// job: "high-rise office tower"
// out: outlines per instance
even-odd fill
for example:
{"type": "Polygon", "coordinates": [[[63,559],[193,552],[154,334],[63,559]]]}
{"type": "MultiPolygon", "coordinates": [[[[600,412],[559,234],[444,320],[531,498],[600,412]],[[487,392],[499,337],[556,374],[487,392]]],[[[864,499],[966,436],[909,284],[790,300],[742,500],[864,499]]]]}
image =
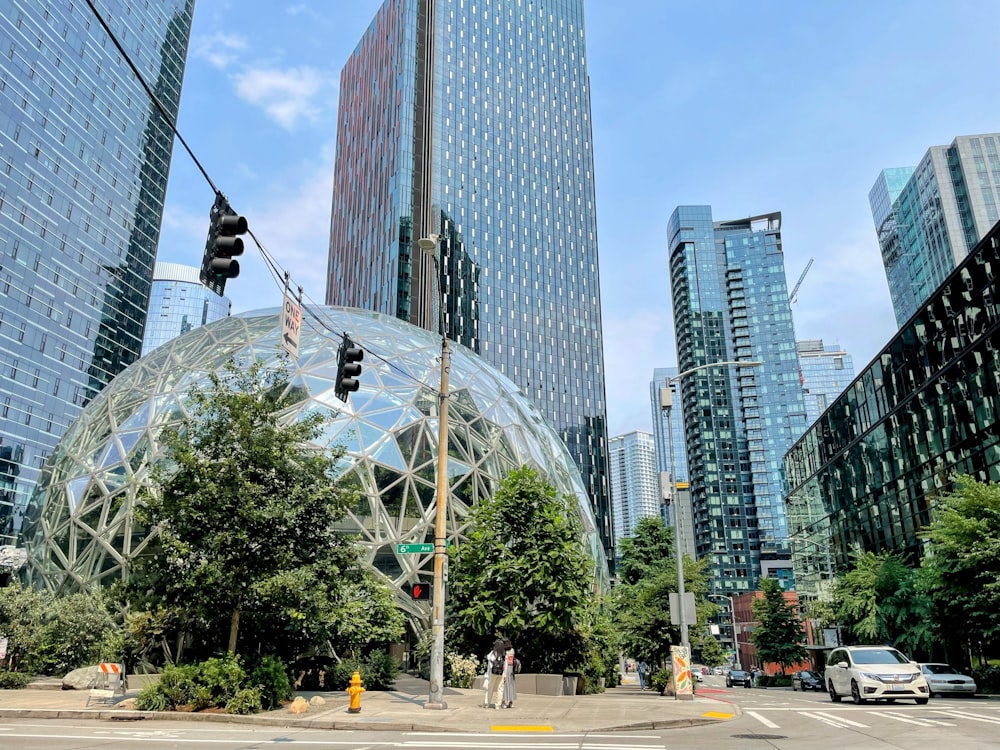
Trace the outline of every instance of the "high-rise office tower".
{"type": "Polygon", "coordinates": [[[781,243],[781,215],[777,212],[735,221],[713,222],[711,206],[679,206],[668,222],[669,262],[679,368],[681,372],[724,361],[759,361],[759,367],[717,366],[697,370],[679,380],[679,400],[683,402],[684,427],[697,556],[710,558],[711,589],[722,594],[754,590],[761,575],[775,576],[790,566],[783,501],[786,487],[782,456],[807,426],[781,243]]]}
{"type": "Polygon", "coordinates": [[[807,424],[811,425],[827,407],[837,399],[848,385],[854,380],[855,374],[852,356],[841,347],[827,345],[821,340],[799,340],[797,347],[806,410],[807,424]]]}
{"type": "Polygon", "coordinates": [[[1000,218],[1000,132],[956,137],[950,145],[930,147],[917,166],[882,171],[868,195],[882,254],[897,324],[901,327],[1000,218]]]}
{"type": "Polygon", "coordinates": [[[87,3],[58,0],[35,2],[0,0],[0,281],[0,544],[12,542],[44,461],[83,406],[117,374],[139,357],[173,142],[171,123],[176,119],[195,0],[161,0],[147,4],[118,0],[100,0],[93,5],[120,41],[171,118],[169,123],[160,113],[87,3]]]}
{"type": "Polygon", "coordinates": [[[200,268],[167,262],[156,262],[154,267],[152,289],[143,340],[142,351],[143,356],[159,346],[182,334],[200,326],[228,316],[231,310],[231,302],[227,297],[217,294],[200,282],[200,268]]]}
{"type": "Polygon", "coordinates": [[[655,448],[652,434],[639,431],[634,431],[621,436],[614,437],[609,440],[609,471],[614,523],[615,547],[624,538],[631,537],[638,521],[643,518],[659,516],[661,503],[659,480],[656,468],[655,448]]]}
{"type": "Polygon", "coordinates": [[[446,336],[473,349],[518,385],[531,398],[564,439],[587,484],[610,559],[612,536],[607,471],[606,416],[589,83],[586,60],[583,0],[529,3],[517,0],[386,0],[341,73],[326,302],[385,312],[437,331],[440,305],[446,336]],[[433,258],[416,248],[417,239],[437,239],[433,258]]]}

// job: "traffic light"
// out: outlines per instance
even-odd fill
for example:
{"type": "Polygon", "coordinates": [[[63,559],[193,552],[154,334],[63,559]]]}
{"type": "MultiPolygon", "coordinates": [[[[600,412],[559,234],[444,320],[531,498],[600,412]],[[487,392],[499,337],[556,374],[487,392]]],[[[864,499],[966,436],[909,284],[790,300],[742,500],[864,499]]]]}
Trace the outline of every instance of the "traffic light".
{"type": "Polygon", "coordinates": [[[210,289],[220,295],[224,293],[226,280],[239,277],[239,263],[234,258],[244,253],[244,241],[238,236],[248,231],[247,221],[230,207],[226,198],[221,193],[217,193],[215,202],[210,212],[210,225],[199,279],[210,289]]]}
{"type": "Polygon", "coordinates": [[[424,583],[415,583],[407,587],[413,600],[430,600],[431,585],[424,583]]]}
{"type": "Polygon", "coordinates": [[[338,353],[338,367],[335,391],[335,396],[346,403],[348,393],[357,391],[360,386],[358,379],[362,370],[361,362],[364,354],[363,349],[355,346],[353,341],[344,333],[338,353]]]}

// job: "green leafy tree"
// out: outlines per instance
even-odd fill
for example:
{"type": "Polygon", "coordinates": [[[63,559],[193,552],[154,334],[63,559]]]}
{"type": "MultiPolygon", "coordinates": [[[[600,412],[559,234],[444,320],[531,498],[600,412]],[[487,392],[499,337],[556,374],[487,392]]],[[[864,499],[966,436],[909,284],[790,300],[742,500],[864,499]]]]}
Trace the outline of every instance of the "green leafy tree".
{"type": "Polygon", "coordinates": [[[484,655],[495,636],[510,636],[526,671],[557,672],[583,667],[588,657],[594,614],[591,604],[595,596],[591,562],[585,552],[580,528],[569,499],[558,495],[554,487],[533,469],[525,467],[512,471],[501,483],[493,499],[485,499],[472,511],[470,535],[453,553],[449,563],[448,642],[451,649],[467,654],[484,655]]]}
{"type": "Polygon", "coordinates": [[[241,636],[250,649],[291,656],[328,642],[360,646],[369,641],[362,631],[387,640],[401,634],[401,619],[384,587],[370,579],[360,564],[360,548],[354,539],[336,531],[335,525],[356,496],[333,478],[342,450],[328,451],[310,443],[320,436],[329,415],[313,409],[292,422],[283,417],[286,408],[300,399],[282,369],[268,370],[258,361],[244,368],[230,361],[221,373],[210,374],[210,387],[191,390],[186,405],[190,415],[179,430],[166,430],[163,437],[168,459],[154,469],[155,488],[145,493],[136,511],[140,519],[159,531],[157,547],[133,561],[129,589],[137,609],[161,607],[180,614],[185,632],[203,637],[208,653],[225,644],[235,654],[241,636]]]}
{"type": "Polygon", "coordinates": [[[932,522],[924,535],[928,542],[928,553],[923,562],[924,577],[922,581],[933,600],[936,618],[940,622],[943,634],[960,643],[1000,644],[1000,546],[1000,484],[979,482],[969,475],[954,476],[955,490],[941,498],[935,508],[932,522]]]}
{"type": "Polygon", "coordinates": [[[855,556],[853,568],[837,578],[834,588],[834,599],[837,617],[850,631],[856,640],[866,643],[892,643],[911,655],[928,652],[933,643],[933,628],[930,599],[924,594],[915,570],[906,564],[901,556],[890,551],[878,554],[867,552],[855,556]]]}
{"type": "Polygon", "coordinates": [[[710,667],[720,666],[726,662],[726,655],[718,641],[714,636],[707,636],[702,640],[701,647],[701,660],[704,665],[710,667]]]}
{"type": "Polygon", "coordinates": [[[758,624],[751,635],[751,641],[756,647],[758,660],[762,663],[777,663],[781,668],[782,674],[790,666],[805,659],[808,653],[802,643],[803,629],[794,605],[787,603],[784,597],[784,592],[776,579],[762,578],[759,584],[764,597],[754,601],[752,606],[754,618],[758,624]]]}
{"type": "MultiPolygon", "coordinates": [[[[623,651],[629,656],[645,659],[652,664],[666,664],[671,646],[680,644],[680,628],[670,622],[669,595],[677,591],[676,559],[673,552],[673,533],[659,517],[648,517],[638,521],[631,538],[624,539],[620,547],[621,559],[618,569],[621,584],[613,591],[615,616],[618,623],[623,651]]],[[[699,647],[707,617],[719,610],[716,606],[704,600],[707,584],[704,571],[708,561],[695,561],[684,557],[685,590],[695,594],[698,615],[696,623],[688,623],[692,647],[699,647]]]]}

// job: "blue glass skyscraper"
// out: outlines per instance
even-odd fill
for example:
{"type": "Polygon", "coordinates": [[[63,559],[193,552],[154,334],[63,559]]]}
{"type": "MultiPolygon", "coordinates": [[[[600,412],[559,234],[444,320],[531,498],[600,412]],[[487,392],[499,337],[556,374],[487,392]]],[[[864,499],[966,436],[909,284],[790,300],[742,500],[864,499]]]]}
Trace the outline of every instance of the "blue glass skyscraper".
{"type": "Polygon", "coordinates": [[[901,327],[1000,219],[1000,132],[956,137],[950,145],[930,147],[917,166],[882,171],[869,196],[897,323],[901,327]]]}
{"type": "Polygon", "coordinates": [[[176,263],[157,262],[154,267],[152,288],[142,347],[143,356],[165,343],[180,335],[200,326],[228,316],[231,310],[230,299],[213,291],[200,282],[200,269],[176,263]]]}
{"type": "Polygon", "coordinates": [[[669,261],[679,371],[726,361],[760,361],[757,367],[712,366],[686,375],[679,383],[685,422],[684,426],[697,556],[709,558],[710,587],[716,592],[737,593],[756,589],[759,577],[790,566],[784,505],[785,487],[783,455],[805,428],[806,416],[781,245],[781,215],[777,212],[735,221],[714,222],[710,206],[679,206],[668,222],[669,261]]]}
{"type": "Polygon", "coordinates": [[[567,444],[588,486],[610,559],[612,534],[607,472],[606,416],[589,78],[587,72],[583,0],[532,3],[513,0],[386,0],[341,73],[326,302],[377,310],[436,331],[441,289],[446,336],[473,349],[517,384],[532,399],[567,444]],[[416,249],[416,239],[439,237],[437,264],[416,249]]]}
{"type": "MultiPolygon", "coordinates": [[[[86,3],[69,0],[0,0],[0,217],[0,544],[12,543],[43,463],[85,404],[117,374],[139,357],[173,142],[172,125],[164,119],[86,3]]],[[[99,0],[93,3],[144,75],[173,122],[177,116],[194,0],[161,0],[143,3],[124,0],[99,0]]]]}
{"type": "Polygon", "coordinates": [[[797,342],[797,348],[807,416],[807,424],[811,425],[841,394],[853,380],[855,375],[852,356],[841,347],[834,345],[824,345],[823,340],[802,340],[797,342]]]}

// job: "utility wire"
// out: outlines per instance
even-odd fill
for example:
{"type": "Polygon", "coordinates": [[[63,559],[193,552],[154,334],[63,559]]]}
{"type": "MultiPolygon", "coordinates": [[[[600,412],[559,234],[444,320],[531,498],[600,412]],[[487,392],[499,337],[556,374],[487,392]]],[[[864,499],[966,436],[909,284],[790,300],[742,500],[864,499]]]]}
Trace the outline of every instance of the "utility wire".
{"type": "MultiPolygon", "coordinates": [[[[179,131],[172,117],[147,83],[130,56],[96,8],[92,0],[85,0],[89,8],[129,67],[138,81],[169,127],[197,167],[216,196],[225,197],[219,190],[205,169],[179,131]]],[[[248,231],[265,262],[267,268],[279,289],[284,292],[284,269],[272,258],[252,231],[248,231]]],[[[359,343],[355,342],[370,355],[405,377],[424,387],[437,391],[376,352],[359,343]]],[[[303,309],[326,331],[339,337],[348,334],[335,332],[314,310],[303,305],[303,309]]],[[[308,295],[304,295],[314,307],[318,306],[308,295]]]]}

